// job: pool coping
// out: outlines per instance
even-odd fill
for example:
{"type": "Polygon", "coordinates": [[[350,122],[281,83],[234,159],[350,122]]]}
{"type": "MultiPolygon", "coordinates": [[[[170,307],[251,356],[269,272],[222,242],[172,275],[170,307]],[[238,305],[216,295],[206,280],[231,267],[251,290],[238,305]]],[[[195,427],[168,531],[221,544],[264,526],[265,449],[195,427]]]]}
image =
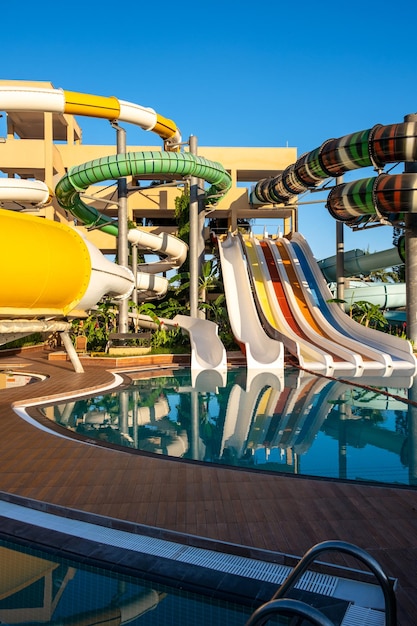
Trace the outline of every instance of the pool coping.
{"type": "MultiPolygon", "coordinates": [[[[54,556],[123,575],[146,579],[152,583],[235,603],[253,610],[270,599],[298,562],[300,557],[200,537],[134,523],[37,501],[0,491],[0,540],[25,546],[54,556]]],[[[316,602],[323,602],[340,610],[341,604],[346,609],[348,605],[347,599],[333,598],[332,594],[340,577],[350,578],[353,585],[365,585],[375,597],[380,593],[369,572],[320,562],[315,563],[314,571],[309,574],[305,583],[290,593],[295,598],[314,596],[316,602]]]]}

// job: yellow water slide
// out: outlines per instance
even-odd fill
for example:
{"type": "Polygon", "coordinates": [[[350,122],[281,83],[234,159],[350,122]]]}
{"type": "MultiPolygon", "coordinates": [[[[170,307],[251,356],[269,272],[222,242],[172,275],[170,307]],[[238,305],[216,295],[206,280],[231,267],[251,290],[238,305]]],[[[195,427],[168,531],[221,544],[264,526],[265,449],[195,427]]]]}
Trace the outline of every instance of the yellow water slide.
{"type": "MultiPolygon", "coordinates": [[[[86,239],[75,228],[24,214],[0,209],[1,235],[0,260],[4,285],[0,295],[0,344],[31,333],[59,330],[62,334],[68,352],[72,347],[67,331],[69,318],[83,316],[105,295],[118,299],[128,298],[135,286],[142,292],[156,296],[165,294],[167,279],[151,274],[149,264],[146,272],[140,271],[136,279],[128,268],[111,263],[86,239]]],[[[231,184],[230,174],[219,164],[188,153],[180,153],[181,135],[174,122],[158,114],[152,109],[110,97],[97,96],[51,88],[34,87],[11,84],[0,86],[0,111],[36,111],[86,116],[130,123],[140,126],[143,130],[155,132],[164,141],[164,152],[128,153],[100,159],[74,167],[58,183],[55,192],[59,204],[88,227],[97,227],[118,237],[117,222],[100,214],[94,207],[84,204],[79,194],[90,185],[105,180],[152,172],[167,173],[181,177],[194,176],[212,184],[206,194],[207,202],[213,202],[226,193],[231,184]]],[[[133,228],[128,231],[128,240],[163,257],[162,262],[151,267],[155,274],[183,264],[187,253],[187,244],[172,236],[156,236],[133,228]]],[[[0,179],[0,204],[14,201],[22,205],[42,206],[50,201],[52,192],[40,181],[23,181],[14,179],[0,179]]],[[[83,370],[74,353],[72,359],[78,372],[83,370]]],[[[223,351],[219,362],[212,364],[214,368],[223,367],[223,351]]],[[[195,347],[199,343],[195,337],[195,347]]]]}
{"type": "Polygon", "coordinates": [[[181,141],[180,131],[173,121],[158,114],[154,109],[122,100],[112,96],[108,97],[50,88],[34,87],[10,84],[0,86],[0,110],[9,111],[36,111],[85,116],[131,123],[139,126],[144,130],[154,132],[164,140],[166,149],[178,150],[178,145],[181,141]]]}
{"type": "Polygon", "coordinates": [[[134,286],[134,275],[126,268],[111,263],[75,229],[69,226],[29,215],[0,209],[2,244],[0,248],[0,266],[8,269],[2,271],[2,288],[0,292],[0,318],[7,319],[26,318],[24,319],[78,316],[83,315],[106,293],[115,297],[128,297],[134,286]]]}

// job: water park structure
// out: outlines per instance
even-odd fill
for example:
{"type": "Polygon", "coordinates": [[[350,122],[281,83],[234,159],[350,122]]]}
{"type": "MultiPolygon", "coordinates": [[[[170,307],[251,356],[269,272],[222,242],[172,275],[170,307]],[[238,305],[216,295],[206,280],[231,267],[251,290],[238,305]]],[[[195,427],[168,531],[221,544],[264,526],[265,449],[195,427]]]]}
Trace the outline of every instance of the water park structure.
{"type": "MultiPolygon", "coordinates": [[[[283,371],[285,350],[298,360],[299,365],[312,371],[360,376],[367,373],[389,376],[395,371],[415,372],[417,363],[409,342],[354,324],[331,299],[322,274],[307,243],[297,231],[296,196],[350,170],[375,165],[380,175],[357,182],[335,185],[328,197],[327,208],[337,221],[353,225],[379,221],[391,225],[402,223],[415,204],[416,174],[388,175],[381,171],[386,163],[415,160],[416,122],[380,126],[326,142],[297,160],[294,148],[198,148],[192,136],[186,143],[175,123],[147,107],[112,98],[55,89],[50,83],[0,81],[0,109],[7,115],[7,135],[0,143],[0,194],[3,243],[1,249],[4,284],[0,304],[0,334],[3,343],[37,330],[60,332],[75,368],[82,369],[68,336],[69,320],[86,315],[105,295],[120,303],[120,319],[131,294],[142,300],[163,297],[167,288],[166,271],[179,269],[189,253],[191,279],[204,252],[208,214],[211,220],[223,220],[225,234],[217,236],[228,311],[233,333],[246,357],[249,370],[283,371]],[[83,146],[77,115],[105,119],[115,129],[115,146],[83,146]],[[175,235],[174,202],[186,181],[190,186],[190,248],[175,235]],[[238,220],[282,218],[284,237],[258,239],[238,232],[238,220]],[[164,145],[156,148],[126,147],[126,131],[121,132],[120,122],[156,134],[164,145]],[[153,255],[152,261],[128,266],[128,247],[153,255]],[[113,263],[105,256],[117,251],[119,263],[113,263]],[[251,192],[240,183],[256,183],[251,192]]],[[[182,315],[173,321],[191,335],[193,369],[225,369],[225,353],[210,322],[192,323],[182,315]]],[[[192,302],[191,318],[200,318],[192,302]]]]}
{"type": "MultiPolygon", "coordinates": [[[[289,354],[304,369],[328,376],[371,381],[399,377],[402,383],[415,375],[417,363],[409,342],[353,324],[336,302],[330,302],[326,280],[297,226],[297,194],[304,190],[294,148],[206,148],[184,141],[175,123],[150,109],[112,98],[56,90],[50,83],[0,81],[0,111],[6,112],[7,133],[0,141],[0,212],[2,244],[0,255],[4,288],[0,297],[0,336],[2,344],[36,330],[60,332],[76,374],[64,366],[62,380],[67,376],[79,394],[82,368],[67,334],[71,319],[84,316],[105,295],[121,308],[133,294],[148,301],[162,297],[166,288],[165,272],[179,269],[188,254],[194,259],[202,251],[199,247],[210,234],[205,226],[208,215],[227,224],[217,238],[231,326],[253,376],[246,392],[235,388],[225,437],[230,437],[238,416],[258,405],[265,381],[256,375],[267,374],[271,389],[263,416],[268,417],[272,406],[284,400],[279,378],[289,354]],[[186,182],[194,192],[190,208],[198,209],[192,218],[198,234],[188,249],[177,237],[173,207],[186,182]],[[114,128],[117,141],[113,146],[84,146],[76,116],[99,117],[114,128]],[[283,237],[258,237],[238,231],[239,219],[283,219],[283,237]],[[126,150],[121,139],[120,124],[128,124],[157,135],[164,145],[154,148],[135,146],[126,150]],[[274,187],[289,167],[296,182],[295,193],[273,197],[274,187]],[[127,246],[152,255],[150,263],[122,263],[119,242],[125,254],[127,246]],[[240,183],[256,183],[251,195],[240,183]],[[121,209],[127,209],[126,221],[120,221],[121,209]],[[118,264],[106,258],[118,252],[118,264]]],[[[65,471],[62,489],[72,489],[77,499],[67,497],[64,506],[121,516],[120,497],[130,506],[129,514],[141,521],[137,496],[129,501],[129,478],[134,477],[136,495],[145,482],[143,467],[153,465],[148,475],[156,475],[154,459],[123,455],[88,442],[91,463],[76,463],[74,453],[87,449],[62,435],[53,438],[44,428],[37,429],[26,450],[34,449],[23,464],[35,477],[41,463],[41,491],[29,477],[30,496],[56,503],[57,482],[65,471]],[[90,498],[90,471],[101,481],[94,505],[82,498],[90,498]],[[117,495],[117,509],[105,510],[109,488],[117,495]]],[[[225,367],[224,353],[216,340],[216,331],[208,321],[192,315],[177,317],[177,324],[190,334],[192,369],[221,370],[225,367]]],[[[382,216],[386,185],[382,202],[372,214],[369,199],[357,198],[353,213],[346,209],[347,220],[383,220],[387,227],[407,220],[407,210],[396,188],[392,202],[399,210],[382,216]]],[[[255,512],[268,519],[271,501],[282,503],[282,481],[273,483],[265,474],[253,490],[264,489],[254,508],[259,505],[267,489],[272,496],[267,506],[255,512]]],[[[158,474],[158,493],[169,487],[169,506],[176,512],[179,490],[183,485],[175,464],[171,480],[158,474]]],[[[401,517],[384,510],[385,501],[377,513],[386,544],[400,527],[401,517]]],[[[300,393],[290,395],[288,412],[297,415],[293,407],[297,398],[308,404],[312,398],[305,379],[300,375],[300,393]]],[[[386,624],[395,624],[395,603],[390,581],[385,581],[386,605],[386,624]]],[[[10,490],[9,475],[14,471],[21,485],[28,479],[17,468],[18,456],[4,473],[3,489],[10,490]]],[[[235,479],[244,497],[236,500],[240,512],[251,504],[240,471],[235,479]]],[[[216,468],[216,480],[207,480],[201,492],[225,487],[216,468]]],[[[318,383],[321,399],[332,398],[330,387],[321,376],[318,383]]],[[[360,532],[369,528],[373,518],[352,517],[360,532]]],[[[296,516],[280,520],[293,530],[299,524],[296,516]]],[[[346,138],[334,141],[335,154],[346,148],[346,138]]],[[[308,172],[317,170],[310,157],[301,157],[308,172]]],[[[366,504],[379,501],[380,492],[372,488],[366,504]]],[[[354,501],[364,498],[361,485],[355,485],[354,501]]],[[[13,420],[19,427],[33,427],[29,420],[13,420]]],[[[158,517],[149,522],[158,528],[168,521],[158,517]]],[[[401,152],[406,162],[415,160],[414,152],[401,152]]],[[[34,391],[22,389],[20,396],[32,400],[34,391]]],[[[227,495],[235,499],[229,472],[227,495]]],[[[202,504],[207,511],[215,499],[211,495],[202,504]]],[[[380,193],[379,185],[368,183],[364,188],[380,193]]],[[[349,501],[342,484],[340,503],[349,501]]],[[[412,490],[407,508],[415,510],[412,490]]],[[[320,170],[316,182],[332,172],[320,170]]],[[[234,443],[238,447],[245,436],[243,420],[241,438],[234,443]]],[[[404,514],[411,535],[412,520],[404,514]]],[[[3,461],[10,464],[14,450],[3,461]]],[[[346,536],[354,523],[344,526],[346,536]]],[[[330,549],[345,547],[330,542],[330,549]]],[[[316,162],[322,167],[320,148],[316,162]]],[[[405,496],[396,510],[404,509],[405,496]]],[[[393,141],[391,158],[397,157],[393,141]]],[[[321,500],[335,499],[334,492],[321,500]]],[[[309,482],[303,496],[308,499],[309,482]]],[[[303,501],[303,520],[307,517],[303,501]]]]}

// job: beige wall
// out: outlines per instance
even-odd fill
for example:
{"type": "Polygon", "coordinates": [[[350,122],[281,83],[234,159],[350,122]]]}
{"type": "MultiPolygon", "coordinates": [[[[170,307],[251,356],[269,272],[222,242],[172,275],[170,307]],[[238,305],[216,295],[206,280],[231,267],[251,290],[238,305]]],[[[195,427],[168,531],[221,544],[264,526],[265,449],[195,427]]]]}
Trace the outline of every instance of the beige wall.
{"type": "MultiPolygon", "coordinates": [[[[42,180],[53,190],[58,181],[70,167],[87,161],[116,153],[116,146],[86,145],[81,144],[82,131],[77,119],[70,115],[35,112],[10,112],[7,117],[7,136],[0,139],[0,170],[9,177],[17,176],[42,180]]],[[[284,231],[294,227],[292,210],[270,206],[253,208],[249,202],[248,187],[262,178],[276,175],[297,159],[296,148],[268,147],[216,147],[199,146],[198,155],[220,163],[231,173],[233,185],[228,193],[210,213],[210,217],[227,218],[233,228],[239,218],[283,219],[284,231]]],[[[172,218],[176,198],[181,192],[182,187],[162,187],[146,189],[150,182],[142,180],[137,190],[129,193],[128,202],[129,219],[140,221],[144,218],[172,218]]],[[[105,185],[88,189],[85,195],[113,202],[109,204],[86,199],[111,216],[117,216],[116,195],[116,186],[105,185]]],[[[93,230],[88,236],[97,245],[107,251],[115,246],[115,239],[93,230]]],[[[52,205],[41,210],[40,214],[48,218],[62,220],[67,219],[54,199],[52,205]]],[[[52,88],[50,83],[13,81],[18,85],[52,88]]],[[[127,146],[128,151],[159,150],[161,146],[127,146]]],[[[0,85],[10,85],[12,81],[0,81],[0,85]]],[[[137,183],[128,178],[128,187],[137,183]]]]}

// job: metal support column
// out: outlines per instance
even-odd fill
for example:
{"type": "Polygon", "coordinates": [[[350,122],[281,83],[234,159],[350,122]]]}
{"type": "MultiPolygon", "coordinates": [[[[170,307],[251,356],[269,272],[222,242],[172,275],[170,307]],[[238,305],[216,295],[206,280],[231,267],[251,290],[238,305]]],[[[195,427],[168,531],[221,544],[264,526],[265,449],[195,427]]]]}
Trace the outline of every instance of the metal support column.
{"type": "MultiPolygon", "coordinates": [[[[406,287],[406,325],[407,338],[414,343],[414,349],[417,349],[417,215],[412,213],[405,213],[405,265],[406,287]]],[[[407,173],[417,172],[417,163],[414,162],[410,163],[405,163],[404,171],[407,173]]],[[[404,117],[404,122],[417,122],[417,114],[411,114],[404,117]]]]}
{"type": "MultiPolygon", "coordinates": [[[[194,318],[198,317],[198,302],[199,280],[199,254],[198,250],[199,228],[198,200],[199,192],[198,187],[199,179],[193,175],[190,179],[190,203],[189,216],[190,224],[189,247],[190,286],[190,316],[194,318]]],[[[197,138],[192,135],[189,139],[190,154],[197,155],[197,138]]]]}
{"type": "MultiPolygon", "coordinates": [[[[345,274],[344,265],[344,226],[343,222],[336,221],[336,281],[337,289],[336,296],[338,300],[344,300],[344,289],[345,285],[344,272],[345,274]]],[[[343,181],[343,177],[336,177],[336,184],[341,184],[343,181]]],[[[344,305],[342,301],[339,306],[344,310],[344,305]]]]}
{"type": "MultiPolygon", "coordinates": [[[[118,257],[117,261],[120,266],[128,267],[128,238],[127,240],[128,230],[127,203],[127,182],[126,178],[118,178],[118,238],[117,243],[118,257]]],[[[118,328],[120,333],[128,333],[128,300],[127,298],[120,301],[119,306],[119,321],[118,328]]],[[[112,122],[112,127],[116,129],[117,135],[117,154],[126,154],[126,131],[115,122],[112,122]]]]}
{"type": "Polygon", "coordinates": [[[61,331],[60,334],[62,342],[66,350],[72,364],[76,373],[84,373],[84,369],[81,362],[79,357],[76,351],[69,335],[68,331],[61,331]]]}

